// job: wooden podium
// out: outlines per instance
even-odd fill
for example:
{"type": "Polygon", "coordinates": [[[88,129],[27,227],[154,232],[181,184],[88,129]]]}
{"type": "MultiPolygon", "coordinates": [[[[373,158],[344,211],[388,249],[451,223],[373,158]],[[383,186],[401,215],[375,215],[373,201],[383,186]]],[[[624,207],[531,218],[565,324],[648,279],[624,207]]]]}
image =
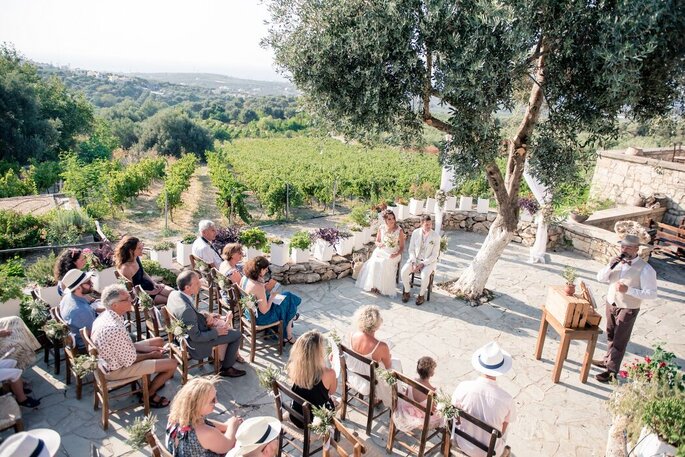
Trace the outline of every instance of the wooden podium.
{"type": "Polygon", "coordinates": [[[560,335],[560,345],[557,352],[552,378],[554,383],[559,383],[563,363],[567,357],[571,340],[587,340],[587,345],[580,373],[581,382],[586,384],[598,336],[602,332],[598,325],[599,321],[590,300],[584,297],[566,296],[563,291],[563,287],[553,286],[548,289],[547,305],[542,307],[542,315],[535,353],[535,358],[540,361],[546,337],[547,329],[549,325],[560,335]],[[593,325],[589,324],[587,320],[592,321],[593,325]]]}

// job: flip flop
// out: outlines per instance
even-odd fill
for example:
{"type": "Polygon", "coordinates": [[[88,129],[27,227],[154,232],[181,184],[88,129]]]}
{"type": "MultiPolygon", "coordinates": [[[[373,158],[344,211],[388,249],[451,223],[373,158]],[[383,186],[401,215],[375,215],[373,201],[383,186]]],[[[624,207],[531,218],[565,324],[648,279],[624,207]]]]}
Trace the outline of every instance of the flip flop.
{"type": "Polygon", "coordinates": [[[156,402],[152,397],[149,401],[150,407],[156,409],[165,408],[169,406],[170,402],[166,397],[162,396],[156,402]]]}

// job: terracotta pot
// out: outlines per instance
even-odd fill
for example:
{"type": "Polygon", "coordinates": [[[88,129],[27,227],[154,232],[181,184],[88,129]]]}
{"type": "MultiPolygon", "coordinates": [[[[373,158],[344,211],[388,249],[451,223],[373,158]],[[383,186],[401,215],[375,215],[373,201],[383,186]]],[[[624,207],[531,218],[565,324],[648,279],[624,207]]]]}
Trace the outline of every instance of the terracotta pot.
{"type": "Polygon", "coordinates": [[[564,291],[567,296],[573,296],[575,293],[575,285],[573,284],[566,284],[564,288],[564,291]]]}

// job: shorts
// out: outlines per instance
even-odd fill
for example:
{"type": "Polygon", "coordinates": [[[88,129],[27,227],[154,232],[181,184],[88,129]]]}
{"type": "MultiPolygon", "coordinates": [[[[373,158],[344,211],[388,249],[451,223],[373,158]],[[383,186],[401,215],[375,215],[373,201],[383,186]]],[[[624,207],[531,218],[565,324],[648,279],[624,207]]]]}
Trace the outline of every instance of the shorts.
{"type": "Polygon", "coordinates": [[[158,363],[169,359],[149,359],[134,363],[131,366],[112,371],[105,374],[106,379],[111,381],[120,380],[128,378],[135,378],[161,371],[161,368],[158,368],[158,363]]]}

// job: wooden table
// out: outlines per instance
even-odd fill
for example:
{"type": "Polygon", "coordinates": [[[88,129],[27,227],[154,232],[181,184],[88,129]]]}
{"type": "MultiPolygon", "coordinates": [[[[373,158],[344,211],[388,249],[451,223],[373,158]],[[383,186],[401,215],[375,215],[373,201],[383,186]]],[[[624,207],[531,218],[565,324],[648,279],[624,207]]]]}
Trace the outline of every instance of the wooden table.
{"type": "Polygon", "coordinates": [[[560,336],[560,343],[557,353],[554,368],[552,374],[553,382],[558,384],[563,364],[567,357],[571,340],[584,340],[588,341],[580,374],[581,383],[586,383],[598,336],[603,331],[597,326],[581,328],[566,328],[552,315],[551,315],[543,305],[541,321],[536,347],[535,356],[536,360],[540,361],[548,327],[550,323],[552,327],[560,336]]]}

